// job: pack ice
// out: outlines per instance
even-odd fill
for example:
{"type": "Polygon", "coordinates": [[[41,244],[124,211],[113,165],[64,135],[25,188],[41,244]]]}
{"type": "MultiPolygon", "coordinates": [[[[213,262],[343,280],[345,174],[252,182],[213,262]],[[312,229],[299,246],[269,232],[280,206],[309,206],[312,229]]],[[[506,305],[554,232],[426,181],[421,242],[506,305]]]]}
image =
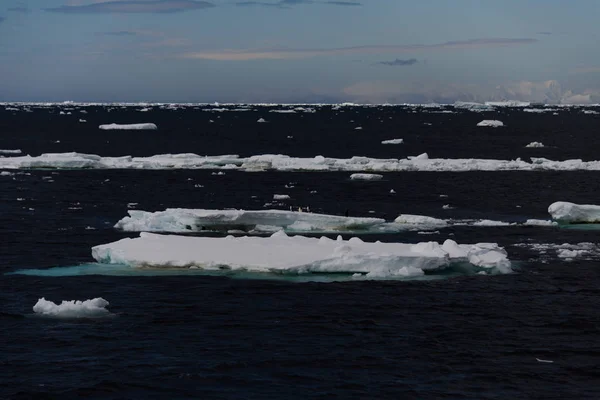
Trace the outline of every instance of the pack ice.
{"type": "Polygon", "coordinates": [[[578,159],[559,161],[532,157],[530,163],[519,158],[512,160],[480,159],[455,159],[429,158],[427,153],[402,159],[381,159],[357,156],[348,159],[332,158],[320,156],[305,158],[269,154],[241,157],[234,155],[202,156],[190,153],[153,155],[148,157],[134,157],[130,156],[114,157],[105,157],[97,155],[72,152],[70,153],[47,153],[35,156],[0,157],[0,169],[25,169],[48,168],[81,169],[207,169],[215,170],[230,169],[245,171],[265,171],[269,170],[286,171],[316,171],[325,172],[329,171],[374,172],[424,171],[447,172],[480,171],[531,171],[554,170],[563,171],[586,170],[600,170],[600,161],[585,161],[578,159]]]}
{"type": "Polygon", "coordinates": [[[347,273],[363,275],[368,278],[388,279],[398,277],[421,276],[427,271],[443,269],[454,263],[467,263],[491,273],[511,273],[511,265],[506,252],[496,244],[484,243],[469,245],[460,245],[449,239],[441,245],[436,242],[426,242],[415,244],[393,243],[367,243],[355,237],[346,241],[339,237],[335,240],[324,237],[319,239],[300,236],[290,237],[280,230],[268,238],[252,237],[239,237],[211,238],[141,233],[139,238],[127,238],[111,243],[92,247],[92,255],[98,263],[127,265],[133,267],[197,268],[207,270],[242,270],[246,271],[296,274],[319,273],[347,273]]]}
{"type": "Polygon", "coordinates": [[[568,202],[555,202],[549,206],[548,211],[554,221],[565,224],[588,223],[600,223],[600,206],[596,205],[580,205],[568,202]]]}

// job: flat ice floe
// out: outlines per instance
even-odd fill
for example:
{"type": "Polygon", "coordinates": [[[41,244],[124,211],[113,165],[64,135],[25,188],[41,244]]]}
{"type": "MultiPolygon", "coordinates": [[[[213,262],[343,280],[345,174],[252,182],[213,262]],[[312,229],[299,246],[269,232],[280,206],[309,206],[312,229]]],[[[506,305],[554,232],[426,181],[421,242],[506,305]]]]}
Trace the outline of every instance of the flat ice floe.
{"type": "Polygon", "coordinates": [[[483,120],[476,125],[479,127],[503,127],[504,125],[502,121],[494,120],[483,120]]]}
{"type": "Polygon", "coordinates": [[[104,157],[97,155],[72,152],[70,153],[47,153],[37,156],[0,157],[0,169],[26,169],[47,168],[70,169],[195,169],[256,171],[313,171],[320,172],[337,171],[360,172],[390,172],[413,171],[448,172],[483,171],[549,171],[600,170],[600,161],[585,161],[578,159],[559,161],[531,157],[531,163],[518,158],[513,160],[479,159],[470,158],[464,159],[429,158],[427,153],[402,159],[380,159],[360,156],[344,159],[319,156],[306,158],[269,154],[241,157],[234,155],[202,156],[191,153],[157,155],[146,157],[123,156],[119,157],[104,157]]]}
{"type": "Polygon", "coordinates": [[[375,174],[357,173],[350,175],[350,180],[354,180],[375,181],[383,179],[383,175],[375,174]]]}
{"type": "Polygon", "coordinates": [[[367,243],[357,238],[344,240],[340,237],[336,240],[323,237],[319,239],[299,236],[289,237],[284,232],[278,232],[267,238],[253,237],[200,238],[141,233],[139,238],[128,238],[92,248],[92,255],[98,263],[126,265],[136,268],[142,267],[167,268],[196,268],[206,270],[238,270],[267,273],[301,274],[320,273],[345,273],[367,278],[384,279],[425,275],[425,271],[444,269],[455,263],[465,263],[489,273],[512,273],[511,264],[504,250],[496,244],[484,243],[469,245],[460,245],[448,239],[441,245],[436,242],[426,242],[415,244],[393,243],[367,243]]]}
{"type": "Polygon", "coordinates": [[[259,210],[255,211],[239,210],[172,209],[157,212],[149,212],[137,210],[128,210],[129,216],[122,219],[116,223],[115,228],[126,231],[139,232],[168,232],[177,233],[211,231],[226,231],[233,230],[258,233],[269,233],[283,229],[289,232],[343,232],[366,231],[381,227],[385,223],[385,219],[373,218],[362,218],[280,210],[259,210]]]}
{"type": "Polygon", "coordinates": [[[58,305],[51,301],[45,300],[45,298],[40,298],[33,308],[33,311],[37,314],[41,316],[59,318],[94,318],[112,315],[106,308],[110,303],[102,298],[95,298],[90,300],[80,301],[79,300],[65,301],[58,305]]]}
{"type": "Polygon", "coordinates": [[[402,139],[391,139],[389,140],[385,140],[380,143],[385,144],[391,144],[395,145],[397,144],[401,144],[405,141],[402,139]]]}
{"type": "Polygon", "coordinates": [[[568,202],[555,202],[549,206],[548,211],[554,221],[564,224],[600,223],[600,206],[596,205],[580,205],[568,202]]]}
{"type": "Polygon", "coordinates": [[[0,149],[0,155],[15,155],[22,154],[22,151],[19,149],[0,149]]]}
{"type": "Polygon", "coordinates": [[[110,124],[99,125],[99,129],[104,130],[158,130],[157,126],[153,123],[147,123],[125,124],[119,124],[114,123],[110,124]]]}

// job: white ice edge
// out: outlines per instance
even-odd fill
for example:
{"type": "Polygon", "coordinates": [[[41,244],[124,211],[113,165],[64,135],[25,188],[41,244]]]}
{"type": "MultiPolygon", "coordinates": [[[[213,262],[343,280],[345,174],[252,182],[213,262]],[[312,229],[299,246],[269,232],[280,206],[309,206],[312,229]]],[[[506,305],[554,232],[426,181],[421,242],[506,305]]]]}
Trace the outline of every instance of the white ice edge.
{"type": "Polygon", "coordinates": [[[199,169],[255,171],[275,170],[280,171],[315,171],[324,172],[333,171],[366,172],[432,171],[439,172],[492,171],[538,171],[555,170],[562,171],[585,170],[600,170],[600,161],[585,161],[578,159],[555,161],[544,158],[531,158],[531,163],[518,158],[514,160],[472,159],[457,159],[429,158],[427,153],[402,159],[381,159],[359,156],[346,159],[324,157],[319,155],[311,158],[292,157],[285,155],[266,154],[247,157],[235,155],[202,156],[191,153],[157,155],[146,157],[123,156],[119,157],[105,157],[98,155],[71,152],[69,153],[46,153],[39,156],[0,157],[0,169],[27,169],[44,168],[77,169],[199,169]]]}
{"type": "Polygon", "coordinates": [[[369,278],[387,278],[423,275],[425,271],[443,269],[454,263],[467,262],[477,267],[499,273],[512,273],[511,264],[504,249],[493,243],[481,243],[470,245],[460,245],[449,239],[441,245],[436,242],[424,242],[416,244],[394,243],[367,243],[355,237],[345,241],[340,237],[336,240],[323,237],[319,239],[300,236],[290,237],[280,231],[267,238],[253,237],[241,237],[211,238],[141,233],[139,238],[127,238],[111,243],[92,247],[92,255],[98,263],[127,265],[134,267],[198,268],[208,270],[240,270],[256,272],[271,272],[300,274],[307,273],[351,273],[364,274],[369,278]]]}

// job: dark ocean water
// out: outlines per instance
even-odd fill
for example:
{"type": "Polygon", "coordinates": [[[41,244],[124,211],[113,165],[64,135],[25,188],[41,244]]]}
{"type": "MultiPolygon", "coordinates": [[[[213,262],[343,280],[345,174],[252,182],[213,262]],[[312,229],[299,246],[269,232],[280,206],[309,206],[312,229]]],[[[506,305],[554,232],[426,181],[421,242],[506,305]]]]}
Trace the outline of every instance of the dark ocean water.
{"type": "MultiPolygon", "coordinates": [[[[496,242],[506,247],[517,273],[497,276],[459,276],[441,280],[302,283],[283,280],[240,279],[218,276],[79,276],[47,277],[6,274],[17,270],[92,263],[90,247],[137,235],[115,231],[111,226],[127,213],[129,203],[138,203],[134,208],[151,211],[177,207],[262,209],[275,193],[291,194],[293,207],[308,206],[315,212],[394,218],[400,213],[426,215],[439,218],[470,218],[522,222],[529,218],[548,219],[547,206],[557,200],[597,204],[599,172],[541,172],[386,173],[382,182],[350,182],[348,172],[268,172],[254,173],[227,171],[223,176],[200,170],[145,171],[141,170],[35,170],[0,177],[0,398],[51,398],[354,399],[358,398],[429,399],[597,399],[600,391],[600,255],[569,261],[541,253],[524,244],[597,242],[597,231],[536,227],[452,227],[426,237],[415,232],[366,236],[362,239],[396,242],[442,241],[449,237],[460,243],[496,242]],[[53,301],[107,298],[113,318],[64,320],[35,317],[31,308],[41,296],[53,301]]],[[[87,107],[87,115],[70,105],[72,115],[59,115],[59,107],[22,112],[0,110],[0,149],[21,149],[27,154],[74,151],[108,156],[195,152],[201,155],[278,153],[299,156],[350,157],[356,155],[399,158],[426,152],[432,157],[529,158],[600,160],[595,144],[600,116],[582,114],[580,109],[563,109],[558,115],[526,113],[516,108],[483,113],[463,111],[453,114],[431,113],[440,110],[391,107],[320,109],[315,113],[276,114],[258,106],[247,112],[205,112],[200,109],[158,110],[142,113],[130,108],[87,107]],[[160,130],[135,132],[98,131],[97,124],[155,122],[160,130]],[[475,128],[482,119],[501,119],[507,126],[501,129],[475,128]],[[380,141],[404,137],[404,145],[382,146],[380,141]],[[523,148],[534,140],[549,146],[537,150],[523,148]],[[262,116],[269,124],[255,123],[262,116]]]]}

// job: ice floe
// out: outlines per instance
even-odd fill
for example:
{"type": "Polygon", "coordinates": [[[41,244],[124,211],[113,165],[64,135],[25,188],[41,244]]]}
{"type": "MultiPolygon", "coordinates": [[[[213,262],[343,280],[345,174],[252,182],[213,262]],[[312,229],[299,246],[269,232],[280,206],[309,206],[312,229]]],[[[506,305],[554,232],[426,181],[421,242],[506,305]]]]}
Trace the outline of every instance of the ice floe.
{"type": "Polygon", "coordinates": [[[380,143],[385,144],[393,144],[393,145],[405,143],[403,139],[391,139],[389,140],[385,140],[380,143]]]}
{"type": "Polygon", "coordinates": [[[528,107],[532,104],[529,102],[527,102],[515,100],[509,100],[505,101],[489,101],[485,102],[485,105],[496,107],[528,107]]]}
{"type": "Polygon", "coordinates": [[[525,146],[527,148],[541,148],[545,147],[543,143],[534,141],[530,143],[525,146]]]}
{"type": "MultiPolygon", "coordinates": [[[[120,230],[134,232],[190,233],[214,231],[228,232],[232,231],[262,234],[282,230],[293,233],[334,233],[338,232],[361,233],[393,233],[405,231],[434,230],[455,226],[496,227],[519,226],[552,226],[557,224],[551,221],[529,220],[524,223],[469,219],[446,220],[422,215],[402,214],[390,222],[380,218],[351,217],[305,212],[282,210],[219,210],[197,209],[167,209],[163,211],[151,212],[139,210],[128,210],[129,215],[118,221],[113,227],[120,230]]],[[[274,200],[286,200],[282,198],[274,200]]]]}
{"type": "Polygon", "coordinates": [[[600,223],[600,206],[596,205],[581,205],[568,202],[555,202],[549,206],[548,211],[554,221],[564,224],[591,223],[600,223]]]}
{"type": "Polygon", "coordinates": [[[375,181],[383,179],[383,175],[377,174],[356,173],[350,176],[351,181],[352,180],[360,180],[371,181],[375,181]]]}
{"type": "Polygon", "coordinates": [[[483,120],[476,125],[479,127],[503,127],[504,125],[502,121],[496,120],[483,120]]]}
{"type": "Polygon", "coordinates": [[[159,128],[153,123],[147,123],[125,124],[120,124],[113,123],[109,124],[100,125],[98,129],[105,130],[155,130],[159,128]]]}
{"type": "Polygon", "coordinates": [[[109,304],[109,302],[102,298],[95,298],[90,300],[80,301],[79,300],[65,301],[58,305],[51,301],[45,300],[45,298],[40,298],[33,308],[33,310],[36,314],[47,317],[62,318],[93,318],[104,317],[112,315],[106,308],[109,304]]]}
{"type": "Polygon", "coordinates": [[[345,241],[340,237],[335,240],[324,237],[319,239],[300,236],[290,237],[281,231],[267,238],[253,237],[235,237],[217,238],[191,237],[142,233],[135,239],[127,238],[111,243],[92,247],[92,255],[98,263],[127,265],[133,267],[197,268],[207,270],[242,270],[246,271],[297,274],[322,273],[345,273],[358,274],[367,278],[385,279],[423,275],[427,271],[443,269],[454,263],[466,263],[492,273],[511,273],[512,269],[505,250],[496,244],[484,243],[469,245],[460,245],[448,239],[441,245],[436,242],[426,242],[415,244],[393,243],[367,243],[355,237],[345,241]]]}
{"type": "Polygon", "coordinates": [[[19,149],[0,149],[0,155],[17,155],[22,154],[22,151],[19,149]]]}
{"type": "Polygon", "coordinates": [[[209,230],[224,231],[234,230],[250,232],[271,232],[282,229],[291,232],[338,232],[365,231],[379,227],[385,223],[385,219],[350,217],[281,210],[216,210],[194,209],[168,209],[164,211],[152,212],[137,210],[128,210],[129,216],[122,219],[116,223],[115,228],[126,231],[139,232],[168,232],[177,233],[211,231],[209,230]]]}

